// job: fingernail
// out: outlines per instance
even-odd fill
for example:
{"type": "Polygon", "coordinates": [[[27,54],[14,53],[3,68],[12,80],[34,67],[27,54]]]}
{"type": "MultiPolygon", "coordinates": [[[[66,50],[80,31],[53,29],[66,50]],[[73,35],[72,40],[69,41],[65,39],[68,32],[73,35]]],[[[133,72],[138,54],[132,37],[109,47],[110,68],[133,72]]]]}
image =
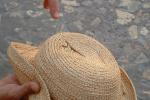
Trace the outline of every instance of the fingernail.
{"type": "Polygon", "coordinates": [[[56,12],[53,14],[53,18],[58,19],[60,17],[58,12],[56,12]]]}

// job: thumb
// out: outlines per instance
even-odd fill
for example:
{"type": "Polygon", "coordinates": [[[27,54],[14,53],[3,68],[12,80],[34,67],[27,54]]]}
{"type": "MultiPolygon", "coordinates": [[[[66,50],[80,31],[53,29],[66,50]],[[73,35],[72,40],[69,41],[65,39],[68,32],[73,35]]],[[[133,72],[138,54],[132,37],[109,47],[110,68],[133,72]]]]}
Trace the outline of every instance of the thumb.
{"type": "Polygon", "coordinates": [[[29,82],[22,85],[23,86],[18,86],[16,90],[16,92],[18,96],[18,98],[21,98],[28,95],[39,92],[40,88],[38,84],[34,82],[29,82]]]}

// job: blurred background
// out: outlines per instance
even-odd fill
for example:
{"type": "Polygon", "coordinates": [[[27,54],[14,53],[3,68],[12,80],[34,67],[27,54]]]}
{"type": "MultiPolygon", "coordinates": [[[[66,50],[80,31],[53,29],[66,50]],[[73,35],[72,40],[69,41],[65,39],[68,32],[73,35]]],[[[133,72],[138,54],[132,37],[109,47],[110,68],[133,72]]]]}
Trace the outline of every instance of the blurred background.
{"type": "Polygon", "coordinates": [[[43,9],[43,0],[0,0],[0,78],[8,74],[13,73],[11,66],[8,61],[7,52],[7,47],[11,41],[21,42],[33,45],[38,45],[46,39],[57,32],[62,31],[78,32],[83,33],[95,38],[103,44],[112,52],[120,66],[124,68],[127,72],[132,80],[135,86],[138,96],[138,100],[150,100],[150,0],[60,0],[62,12],[60,20],[55,20],[50,17],[49,12],[43,9]]]}

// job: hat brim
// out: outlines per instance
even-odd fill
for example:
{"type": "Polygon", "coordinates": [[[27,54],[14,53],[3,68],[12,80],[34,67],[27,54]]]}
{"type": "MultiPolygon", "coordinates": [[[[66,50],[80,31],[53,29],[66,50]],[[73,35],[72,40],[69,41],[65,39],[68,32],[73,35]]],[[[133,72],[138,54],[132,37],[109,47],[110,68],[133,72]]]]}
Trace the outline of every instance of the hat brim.
{"type": "Polygon", "coordinates": [[[36,47],[35,47],[28,45],[20,43],[16,43],[15,42],[11,43],[11,44],[8,49],[8,55],[10,62],[13,66],[14,71],[20,83],[23,84],[29,81],[36,81],[40,84],[41,88],[40,92],[38,94],[34,94],[29,96],[29,100],[51,100],[49,92],[47,86],[43,80],[39,73],[36,69],[33,63],[34,58],[37,52],[38,52],[38,48],[36,47]]]}
{"type": "Polygon", "coordinates": [[[131,80],[128,75],[123,68],[120,67],[121,76],[122,82],[122,86],[123,94],[122,92],[123,100],[137,100],[136,92],[133,84],[131,80]]]}
{"type": "MultiPolygon", "coordinates": [[[[8,55],[10,59],[10,61],[13,65],[14,70],[16,74],[17,75],[19,80],[22,84],[28,81],[37,81],[39,82],[41,86],[41,91],[37,94],[29,96],[30,100],[51,100],[49,92],[47,87],[45,83],[41,77],[39,73],[36,69],[33,62],[35,56],[38,51],[38,49],[39,48],[35,47],[20,43],[14,43],[13,41],[9,47],[8,51],[8,55]],[[21,69],[23,69],[22,70],[18,70],[21,69]],[[23,70],[23,72],[21,71],[23,70]]],[[[121,100],[137,100],[136,92],[132,82],[131,80],[125,71],[125,70],[120,67],[121,76],[122,82],[122,87],[123,93],[122,95],[123,99],[121,100]]]]}

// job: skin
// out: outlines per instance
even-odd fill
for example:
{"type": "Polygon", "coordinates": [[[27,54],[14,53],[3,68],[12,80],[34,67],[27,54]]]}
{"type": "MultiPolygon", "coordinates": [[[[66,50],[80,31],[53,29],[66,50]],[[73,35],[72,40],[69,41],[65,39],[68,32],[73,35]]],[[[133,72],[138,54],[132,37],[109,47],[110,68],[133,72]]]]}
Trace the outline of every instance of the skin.
{"type": "Polygon", "coordinates": [[[59,8],[57,0],[44,0],[44,3],[43,4],[44,8],[49,10],[52,17],[52,18],[57,19],[60,17],[59,12],[59,8]]]}
{"type": "Polygon", "coordinates": [[[28,96],[32,94],[37,93],[40,91],[40,87],[38,83],[34,82],[28,82],[22,85],[19,84],[18,80],[17,80],[15,75],[10,75],[0,80],[0,100],[28,100],[28,96]]]}

